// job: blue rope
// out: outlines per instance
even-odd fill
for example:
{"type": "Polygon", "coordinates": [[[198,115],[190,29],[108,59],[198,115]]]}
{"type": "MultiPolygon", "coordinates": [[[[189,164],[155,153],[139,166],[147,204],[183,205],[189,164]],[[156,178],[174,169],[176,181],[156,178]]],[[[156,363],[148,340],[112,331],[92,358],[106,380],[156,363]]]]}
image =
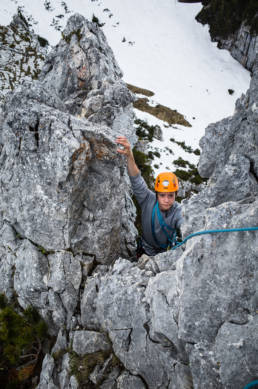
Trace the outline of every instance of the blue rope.
{"type": "Polygon", "coordinates": [[[171,248],[174,244],[176,240],[176,230],[165,223],[160,211],[158,202],[156,202],[153,208],[152,215],[151,228],[152,226],[152,234],[156,244],[160,247],[165,250],[167,250],[170,245],[171,248]],[[159,243],[155,232],[155,213],[157,213],[159,223],[164,234],[166,235],[168,242],[166,245],[159,243]],[[170,232],[171,230],[171,236],[166,230],[167,228],[170,232]]]}
{"type": "Polygon", "coordinates": [[[172,249],[173,250],[177,248],[186,243],[186,241],[196,236],[200,235],[216,233],[225,232],[229,232],[248,231],[254,231],[258,230],[258,227],[246,227],[244,228],[240,228],[224,229],[206,230],[193,233],[187,236],[183,241],[178,243],[170,249],[172,249]]]}
{"type": "Polygon", "coordinates": [[[256,380],[252,382],[245,386],[244,389],[249,389],[255,386],[258,386],[258,380],[256,380]]]}

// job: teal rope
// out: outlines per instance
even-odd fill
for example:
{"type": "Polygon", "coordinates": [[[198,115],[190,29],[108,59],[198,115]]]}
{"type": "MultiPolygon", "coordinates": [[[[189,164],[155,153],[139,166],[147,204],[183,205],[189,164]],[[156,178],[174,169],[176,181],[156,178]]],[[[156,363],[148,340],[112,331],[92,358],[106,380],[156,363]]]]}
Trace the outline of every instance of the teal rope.
{"type": "Polygon", "coordinates": [[[244,389],[249,389],[255,386],[257,387],[258,385],[258,380],[256,380],[252,382],[245,386],[244,389]]]}
{"type": "Polygon", "coordinates": [[[153,207],[151,224],[152,230],[152,234],[156,244],[160,247],[165,250],[167,250],[169,246],[173,246],[176,241],[176,230],[165,223],[165,222],[160,211],[158,201],[157,201],[153,207]],[[166,235],[168,242],[166,245],[159,243],[155,232],[155,213],[157,213],[159,223],[164,234],[166,235]],[[171,237],[169,234],[166,230],[166,229],[170,231],[171,231],[171,237]]]}
{"type": "Polygon", "coordinates": [[[240,228],[224,229],[206,230],[193,233],[187,236],[183,241],[178,243],[170,249],[172,249],[173,250],[177,248],[186,243],[186,241],[196,236],[200,235],[216,233],[225,232],[229,232],[248,231],[254,231],[258,230],[258,227],[246,227],[244,228],[240,228]]]}

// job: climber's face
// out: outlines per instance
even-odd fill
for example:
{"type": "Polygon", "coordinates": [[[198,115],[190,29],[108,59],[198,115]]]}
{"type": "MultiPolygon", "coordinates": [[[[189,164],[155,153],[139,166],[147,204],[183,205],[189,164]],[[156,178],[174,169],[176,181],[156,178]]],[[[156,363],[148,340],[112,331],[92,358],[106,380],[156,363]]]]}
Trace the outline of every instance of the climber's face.
{"type": "Polygon", "coordinates": [[[171,192],[165,193],[161,192],[157,192],[157,198],[159,205],[159,207],[161,211],[165,211],[169,210],[174,203],[175,201],[175,192],[171,192]]]}

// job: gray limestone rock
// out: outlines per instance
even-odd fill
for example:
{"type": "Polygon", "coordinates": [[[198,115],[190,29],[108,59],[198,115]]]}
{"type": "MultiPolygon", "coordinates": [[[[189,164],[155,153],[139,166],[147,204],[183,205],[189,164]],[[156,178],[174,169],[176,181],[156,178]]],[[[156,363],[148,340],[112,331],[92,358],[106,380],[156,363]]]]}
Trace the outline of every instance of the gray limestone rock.
{"type": "Polygon", "coordinates": [[[48,49],[48,43],[45,39],[34,34],[30,27],[29,23],[19,9],[9,26],[0,26],[1,43],[0,50],[1,63],[0,78],[0,102],[3,101],[7,93],[16,88],[21,82],[26,80],[37,79],[44,62],[48,49]]]}
{"type": "Polygon", "coordinates": [[[24,308],[27,308],[30,304],[40,309],[40,294],[48,290],[47,286],[48,264],[46,256],[39,252],[35,246],[28,240],[24,239],[22,243],[16,252],[15,268],[14,275],[14,289],[18,297],[19,304],[24,308]]]}
{"type": "Polygon", "coordinates": [[[62,360],[61,371],[58,375],[58,387],[61,389],[65,389],[69,387],[70,377],[70,355],[67,353],[63,356],[62,360]]]}
{"type": "Polygon", "coordinates": [[[120,371],[119,368],[112,369],[111,373],[109,375],[108,372],[112,367],[112,363],[113,357],[111,354],[104,362],[102,366],[100,365],[96,365],[89,377],[90,381],[96,386],[101,385],[102,388],[107,388],[107,384],[114,387],[115,383],[115,379],[119,374],[120,371]],[[108,375],[108,379],[105,379],[106,375],[108,375]]]}
{"type": "Polygon", "coordinates": [[[232,56],[241,64],[249,70],[252,70],[256,62],[256,57],[258,53],[258,36],[250,33],[250,27],[243,23],[237,31],[226,39],[216,38],[215,39],[218,43],[218,47],[229,50],[232,56]]]}
{"type": "MultiPolygon", "coordinates": [[[[116,154],[116,147],[107,127],[103,128],[91,125],[68,115],[41,105],[34,101],[24,101],[24,105],[20,103],[17,107],[12,104],[8,112],[3,129],[4,146],[0,157],[2,161],[0,173],[2,181],[2,194],[0,206],[4,214],[4,218],[10,222],[21,235],[30,239],[48,250],[64,249],[71,248],[77,251],[81,250],[96,256],[98,261],[112,260],[120,251],[120,243],[123,239],[121,235],[121,220],[125,202],[124,192],[128,189],[123,176],[122,161],[116,154]]],[[[128,224],[129,219],[126,224],[127,229],[131,229],[128,224]]]]}
{"type": "MultiPolygon", "coordinates": [[[[222,232],[196,236],[179,248],[153,257],[143,255],[137,263],[128,260],[134,247],[135,229],[133,225],[135,210],[131,198],[125,162],[116,152],[115,137],[122,131],[134,144],[135,138],[132,122],[132,96],[121,79],[121,72],[100,28],[75,14],[69,21],[61,41],[48,57],[39,81],[27,82],[6,97],[1,115],[0,152],[0,289],[10,298],[16,295],[21,307],[35,306],[46,321],[51,335],[57,336],[55,345],[44,358],[38,389],[61,388],[79,388],[85,376],[85,384],[105,388],[233,389],[242,387],[257,377],[258,331],[257,315],[258,305],[258,233],[254,231],[222,232]]],[[[209,180],[201,191],[183,202],[184,222],[182,227],[183,237],[198,231],[258,226],[258,144],[257,119],[258,67],[255,61],[251,84],[247,93],[238,100],[234,115],[208,127],[200,143],[202,150],[198,171],[209,180]]]]}
{"type": "Polygon", "coordinates": [[[71,319],[76,307],[78,303],[78,295],[82,277],[81,270],[81,265],[78,256],[73,257],[72,253],[63,251],[53,254],[48,255],[49,273],[49,277],[47,283],[48,288],[52,289],[54,293],[59,295],[66,313],[66,320],[68,324],[71,319]]]}
{"type": "Polygon", "coordinates": [[[89,329],[100,329],[99,324],[95,314],[96,309],[95,300],[97,297],[97,293],[99,286],[99,282],[97,278],[98,277],[88,277],[86,281],[84,290],[81,301],[81,322],[83,326],[89,329]]]}
{"type": "Polygon", "coordinates": [[[54,346],[51,351],[51,355],[54,356],[52,355],[56,356],[56,354],[63,353],[67,350],[68,346],[67,337],[65,331],[66,330],[60,329],[58,333],[58,334],[55,345],[54,346]]]}
{"type": "Polygon", "coordinates": [[[53,357],[48,354],[47,353],[43,361],[42,368],[40,376],[40,382],[38,386],[37,385],[37,389],[58,389],[58,386],[55,385],[53,381],[53,374],[54,366],[55,366],[53,357]]]}
{"type": "Polygon", "coordinates": [[[67,388],[72,389],[79,389],[79,386],[77,381],[75,377],[76,376],[71,376],[70,378],[69,387],[67,388]]]}
{"type": "Polygon", "coordinates": [[[256,379],[257,377],[258,355],[258,341],[257,337],[258,321],[258,315],[254,317],[250,316],[248,323],[242,325],[232,322],[228,322],[222,325],[218,333],[214,349],[214,358],[217,363],[217,366],[220,373],[223,388],[228,389],[232,389],[238,387],[243,387],[248,383],[256,379]],[[238,360],[238,366],[236,366],[235,360],[238,360]]]}
{"type": "MultiPolygon", "coordinates": [[[[248,334],[246,328],[254,326],[253,334],[258,333],[256,320],[257,310],[257,290],[256,286],[258,274],[257,260],[258,232],[240,232],[211,233],[190,239],[185,246],[179,305],[179,337],[184,343],[189,358],[194,388],[230,388],[243,387],[255,377],[253,357],[257,341],[257,335],[248,334]],[[246,346],[245,351],[246,366],[243,366],[237,353],[230,351],[228,345],[237,343],[234,328],[239,329],[244,344],[252,342],[255,347],[246,346]]],[[[258,150],[257,133],[257,88],[258,76],[256,63],[250,87],[246,95],[241,97],[236,105],[236,111],[232,117],[215,124],[210,125],[200,143],[202,150],[199,167],[200,174],[209,178],[206,188],[200,193],[184,203],[185,222],[182,229],[184,236],[202,230],[209,230],[251,227],[257,226],[258,214],[257,188],[258,180],[256,159],[258,150]]]]}
{"type": "MultiPolygon", "coordinates": [[[[151,283],[150,275],[154,273],[147,268],[140,268],[125,260],[121,259],[116,261],[108,273],[99,278],[99,282],[94,301],[95,307],[95,315],[99,326],[107,332],[112,342],[114,352],[125,367],[131,374],[139,376],[144,383],[150,388],[167,387],[173,375],[175,364],[185,364],[185,356],[183,347],[177,337],[178,330],[177,325],[173,318],[173,313],[164,311],[163,298],[167,310],[168,306],[166,293],[170,293],[171,303],[176,296],[167,290],[175,281],[172,273],[159,273],[156,277],[158,288],[151,283]],[[160,317],[160,321],[153,318],[154,314],[160,317]]],[[[81,312],[87,312],[91,300],[82,300],[85,305],[81,307],[81,312]]],[[[86,314],[83,322],[87,327],[87,319],[86,314]]],[[[134,380],[128,380],[133,384],[134,380]]]]}
{"type": "Polygon", "coordinates": [[[134,98],[124,83],[121,79],[122,73],[118,65],[102,31],[97,25],[86,20],[80,14],[75,14],[70,18],[66,27],[62,34],[63,38],[50,54],[47,59],[41,73],[40,78],[46,88],[51,90],[51,93],[55,92],[64,103],[67,111],[79,117],[87,118],[90,122],[98,124],[105,124],[112,128],[115,134],[125,133],[130,139],[135,140],[132,133],[133,119],[133,112],[131,108],[131,104],[134,98]]]}
{"type": "Polygon", "coordinates": [[[16,252],[20,245],[20,242],[13,229],[9,224],[4,223],[0,231],[1,240],[0,243],[0,259],[1,257],[0,265],[0,293],[4,293],[9,300],[13,296],[14,290],[13,284],[14,282],[13,277],[15,269],[16,252]]]}
{"type": "Polygon", "coordinates": [[[249,90],[236,102],[236,110],[233,116],[222,120],[222,121],[208,126],[206,130],[205,135],[200,142],[202,150],[198,168],[201,175],[209,179],[206,189],[202,192],[202,195],[211,207],[227,201],[238,201],[250,197],[255,197],[258,192],[258,149],[257,126],[258,109],[257,104],[258,76],[258,61],[254,67],[254,71],[249,90]]]}
{"type": "MultiPolygon", "coordinates": [[[[153,257],[142,256],[136,265],[122,259],[116,261],[106,274],[96,272],[84,290],[81,308],[83,325],[88,325],[86,312],[90,312],[89,323],[108,332],[115,353],[130,374],[139,377],[147,387],[190,388],[237,388],[240,382],[242,386],[255,379],[257,372],[257,317],[258,237],[257,231],[243,232],[239,231],[208,234],[189,239],[185,245],[173,251],[153,257]]],[[[257,72],[255,68],[249,92],[237,102],[235,115],[210,126],[201,142],[202,152],[199,172],[210,179],[202,191],[183,203],[185,222],[182,227],[184,237],[196,231],[257,226],[258,214],[257,143],[257,72]]],[[[131,389],[135,384],[130,377],[128,384],[131,389]]],[[[123,380],[118,378],[117,383],[123,380]]]]}
{"type": "MultiPolygon", "coordinates": [[[[110,379],[114,384],[122,368],[113,366],[115,358],[111,351],[110,343],[98,329],[92,307],[92,327],[88,326],[86,332],[82,327],[85,321],[84,312],[80,305],[82,287],[89,284],[91,272],[106,272],[107,266],[96,267],[97,263],[109,264],[121,255],[128,257],[134,251],[136,231],[134,224],[136,211],[130,195],[130,187],[124,158],[117,154],[115,140],[118,134],[125,134],[134,145],[136,138],[133,125],[133,97],[122,80],[122,74],[101,30],[94,24],[87,21],[80,15],[74,15],[69,21],[62,40],[48,56],[39,81],[28,78],[11,93],[5,96],[5,100],[0,109],[0,262],[0,290],[10,299],[15,296],[23,309],[31,305],[37,309],[47,324],[49,333],[58,336],[51,357],[48,353],[44,360],[38,388],[78,388],[77,378],[71,375],[68,339],[72,339],[74,333],[74,349],[80,353],[85,349],[104,350],[106,362],[91,372],[91,380],[107,386],[110,379]],[[92,338],[84,344],[87,334],[92,338]]],[[[87,322],[91,317],[86,312],[87,322]]],[[[91,295],[82,298],[87,300],[91,295]]]]}
{"type": "Polygon", "coordinates": [[[125,389],[129,388],[140,389],[145,389],[146,387],[142,380],[139,377],[131,375],[127,372],[122,373],[117,380],[117,389],[125,389]]]}
{"type": "Polygon", "coordinates": [[[73,335],[73,344],[72,342],[73,351],[77,353],[78,355],[82,356],[86,354],[90,354],[99,351],[109,351],[110,349],[110,344],[105,334],[100,333],[93,331],[85,331],[81,330],[79,331],[75,331],[73,335]]]}
{"type": "Polygon", "coordinates": [[[49,56],[41,75],[41,81],[22,85],[7,98],[3,111],[4,120],[1,135],[2,148],[0,158],[1,195],[0,208],[4,218],[14,227],[19,234],[48,250],[71,249],[75,252],[83,252],[95,257],[98,262],[112,262],[120,253],[126,255],[133,250],[136,230],[133,224],[135,216],[135,208],[129,197],[129,186],[123,158],[116,153],[115,137],[119,132],[124,134],[134,141],[132,98],[130,93],[121,79],[121,75],[110,48],[107,44],[102,31],[79,15],[72,16],[64,33],[64,38],[49,56]],[[81,105],[90,99],[93,92],[103,99],[103,104],[94,117],[87,117],[81,113],[81,105]],[[71,108],[69,104],[70,99],[76,105],[76,109],[71,108]],[[81,73],[86,66],[85,81],[81,73]],[[107,120],[106,116],[107,110],[112,112],[107,120]]]}

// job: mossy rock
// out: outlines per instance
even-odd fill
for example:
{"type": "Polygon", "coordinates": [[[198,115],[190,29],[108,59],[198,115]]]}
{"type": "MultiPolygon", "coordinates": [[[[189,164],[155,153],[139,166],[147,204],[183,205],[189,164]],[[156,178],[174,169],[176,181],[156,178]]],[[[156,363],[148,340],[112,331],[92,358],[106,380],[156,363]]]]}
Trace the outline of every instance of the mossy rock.
{"type": "Polygon", "coordinates": [[[63,39],[69,44],[70,44],[72,36],[75,35],[77,38],[79,43],[80,39],[81,41],[82,35],[81,30],[79,29],[75,31],[73,31],[68,35],[64,35],[63,33],[61,34],[63,39]]]}
{"type": "Polygon", "coordinates": [[[75,376],[79,385],[80,389],[89,389],[98,388],[101,384],[108,376],[111,371],[116,367],[120,367],[122,371],[123,366],[119,359],[112,353],[111,354],[107,351],[99,351],[94,353],[83,355],[85,356],[80,356],[74,352],[71,352],[70,357],[70,374],[75,376]],[[99,379],[97,384],[94,384],[90,379],[91,374],[98,365],[101,370],[104,364],[106,364],[105,368],[99,379]],[[109,363],[106,363],[109,357],[110,359],[109,363]]]}

